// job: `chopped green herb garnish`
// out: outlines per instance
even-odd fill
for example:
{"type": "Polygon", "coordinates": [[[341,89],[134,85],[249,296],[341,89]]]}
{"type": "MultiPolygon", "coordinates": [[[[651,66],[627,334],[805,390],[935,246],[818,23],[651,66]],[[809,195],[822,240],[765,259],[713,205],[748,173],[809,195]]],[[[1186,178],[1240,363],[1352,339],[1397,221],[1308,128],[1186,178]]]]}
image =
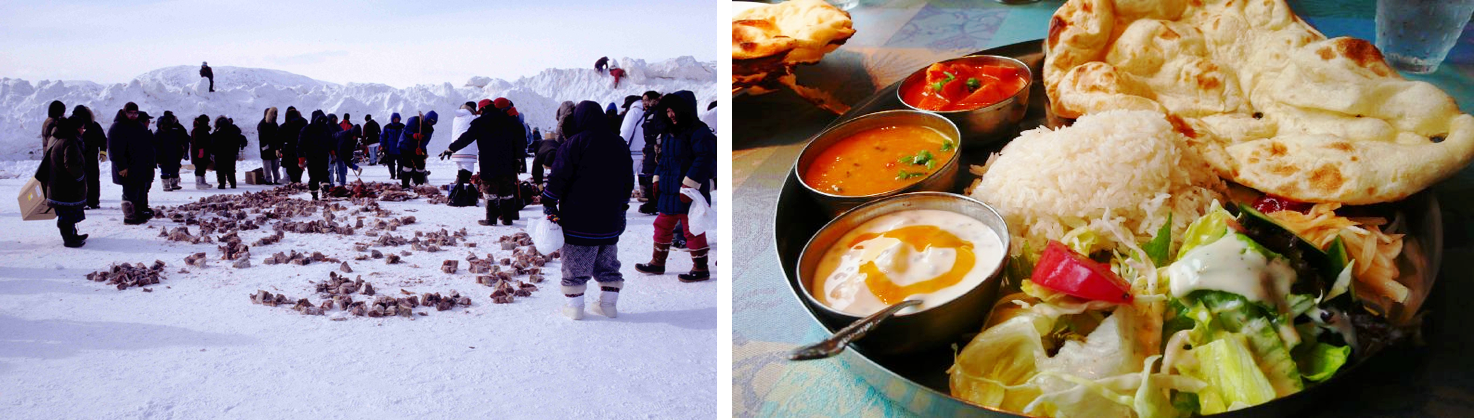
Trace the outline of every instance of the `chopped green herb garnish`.
{"type": "Polygon", "coordinates": [[[926,174],[922,172],[909,172],[904,170],[900,170],[897,175],[896,179],[901,180],[912,179],[910,178],[920,177],[926,174]]]}
{"type": "Polygon", "coordinates": [[[954,142],[949,139],[945,140],[940,150],[943,152],[947,152],[952,150],[955,146],[954,142]]]}
{"type": "Polygon", "coordinates": [[[928,160],[925,164],[925,165],[929,171],[935,169],[936,160],[932,159],[934,160],[928,160]]]}
{"type": "Polygon", "coordinates": [[[928,162],[934,161],[935,159],[934,155],[929,150],[923,150],[914,155],[904,156],[898,160],[899,163],[913,165],[928,165],[928,162]]]}
{"type": "Polygon", "coordinates": [[[937,92],[941,92],[943,88],[944,83],[943,81],[940,81],[933,83],[930,85],[931,89],[937,92]]]}
{"type": "Polygon", "coordinates": [[[976,78],[970,78],[966,80],[966,85],[970,91],[975,91],[981,87],[981,82],[976,78]]]}

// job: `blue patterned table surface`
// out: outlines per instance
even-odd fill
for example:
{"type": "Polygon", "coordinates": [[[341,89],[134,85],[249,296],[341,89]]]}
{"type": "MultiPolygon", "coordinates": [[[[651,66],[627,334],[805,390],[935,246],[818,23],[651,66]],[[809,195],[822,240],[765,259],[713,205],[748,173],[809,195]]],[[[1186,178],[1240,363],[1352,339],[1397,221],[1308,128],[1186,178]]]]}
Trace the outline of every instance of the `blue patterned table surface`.
{"type": "MultiPolygon", "coordinates": [[[[772,222],[779,190],[804,140],[835,118],[787,92],[735,98],[734,185],[734,251],[737,263],[734,279],[733,415],[739,417],[908,417],[912,414],[886,399],[838,361],[788,362],[782,356],[796,345],[822,339],[821,331],[791,295],[777,259],[772,222]]],[[[845,103],[855,103],[929,62],[994,47],[1043,38],[1049,18],[1062,0],[1010,6],[988,1],[936,1],[906,0],[883,2],[865,0],[851,12],[857,32],[849,42],[818,65],[799,69],[800,82],[832,93],[845,103]]],[[[1315,408],[1311,415],[1348,416],[1445,416],[1474,414],[1474,359],[1459,354],[1460,349],[1474,347],[1474,335],[1454,327],[1474,324],[1474,314],[1434,314],[1428,330],[1428,347],[1392,350],[1362,368],[1344,404],[1315,408]]],[[[1452,308],[1466,296],[1474,296],[1474,286],[1466,277],[1474,268],[1474,212],[1474,170],[1468,169],[1434,188],[1443,205],[1446,236],[1444,264],[1429,306],[1452,308]]],[[[1375,1],[1345,2],[1323,0],[1289,2],[1299,15],[1328,36],[1374,37],[1375,1]]],[[[1474,28],[1471,24],[1439,72],[1417,77],[1447,90],[1467,112],[1474,107],[1474,28]]]]}

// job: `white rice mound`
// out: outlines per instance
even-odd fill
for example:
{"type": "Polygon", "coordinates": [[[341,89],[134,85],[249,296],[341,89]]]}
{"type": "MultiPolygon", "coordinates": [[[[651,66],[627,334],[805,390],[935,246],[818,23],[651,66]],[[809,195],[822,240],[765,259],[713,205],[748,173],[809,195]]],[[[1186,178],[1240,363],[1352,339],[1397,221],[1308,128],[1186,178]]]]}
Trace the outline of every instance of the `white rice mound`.
{"type": "Polygon", "coordinates": [[[982,176],[969,195],[995,207],[1008,223],[1015,242],[1014,254],[1026,243],[1032,253],[1041,251],[1049,238],[1057,240],[1074,227],[1104,223],[1125,228],[1136,236],[1137,243],[1149,240],[1171,215],[1173,236],[1177,243],[1188,225],[1205,213],[1214,199],[1221,199],[1226,186],[1199,155],[1187,145],[1188,139],[1174,130],[1163,114],[1153,111],[1112,111],[1080,117],[1072,126],[1053,130],[1043,127],[1025,132],[992,157],[982,169],[973,171],[982,176]]]}

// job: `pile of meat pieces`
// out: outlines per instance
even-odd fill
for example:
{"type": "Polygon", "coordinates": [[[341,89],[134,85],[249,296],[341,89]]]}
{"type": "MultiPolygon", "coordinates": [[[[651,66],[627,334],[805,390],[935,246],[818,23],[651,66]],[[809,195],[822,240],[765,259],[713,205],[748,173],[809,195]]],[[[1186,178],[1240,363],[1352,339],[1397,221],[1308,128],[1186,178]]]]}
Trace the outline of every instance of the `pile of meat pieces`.
{"type": "MultiPolygon", "coordinates": [[[[152,266],[145,266],[142,262],[132,265],[125,263],[112,265],[110,269],[105,271],[99,271],[87,274],[86,279],[115,286],[119,290],[124,290],[130,287],[142,287],[159,283],[165,266],[164,262],[156,260],[152,266]]],[[[144,292],[152,292],[151,288],[143,287],[144,292]]]]}
{"type": "MultiPolygon", "coordinates": [[[[402,297],[394,297],[377,293],[372,284],[364,281],[360,276],[351,280],[332,271],[327,281],[315,284],[315,290],[323,299],[320,304],[314,305],[308,298],[292,299],[282,294],[274,294],[261,290],[251,296],[252,302],[268,306],[281,306],[295,302],[291,308],[305,315],[322,315],[326,312],[337,309],[356,316],[380,317],[397,316],[412,317],[419,306],[432,307],[439,311],[447,311],[459,306],[465,307],[471,305],[471,299],[453,290],[446,296],[436,293],[427,293],[418,296],[401,288],[402,297]],[[373,300],[354,301],[354,294],[365,296],[374,296],[373,300]]],[[[418,315],[425,316],[427,312],[419,312],[418,315]]]]}
{"type": "Polygon", "coordinates": [[[278,252],[267,258],[263,263],[269,265],[284,264],[307,265],[314,262],[342,262],[335,258],[331,258],[320,252],[314,252],[310,255],[292,249],[289,254],[282,252],[278,252]]]}
{"type": "MultiPolygon", "coordinates": [[[[500,304],[513,303],[514,297],[527,297],[531,296],[532,292],[537,291],[538,287],[532,284],[524,282],[517,282],[516,286],[513,286],[513,281],[503,279],[495,281],[494,290],[490,297],[493,303],[500,304]]],[[[478,276],[478,282],[491,286],[493,284],[484,283],[482,279],[489,276],[478,276]]]]}

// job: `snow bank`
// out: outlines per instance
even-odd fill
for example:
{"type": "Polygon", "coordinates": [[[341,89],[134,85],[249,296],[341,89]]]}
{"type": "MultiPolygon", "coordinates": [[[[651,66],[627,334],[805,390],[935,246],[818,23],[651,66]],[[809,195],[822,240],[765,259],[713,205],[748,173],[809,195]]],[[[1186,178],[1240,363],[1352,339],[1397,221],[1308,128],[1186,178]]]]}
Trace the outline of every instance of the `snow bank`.
{"type": "Polygon", "coordinates": [[[425,84],[399,89],[376,83],[336,84],[278,70],[221,66],[214,67],[216,92],[209,92],[209,81],[198,76],[198,67],[191,65],[170,67],[147,72],[128,82],[108,85],[85,81],[40,80],[36,82],[0,77],[0,160],[35,159],[39,154],[39,133],[49,102],[60,99],[70,110],[80,103],[92,109],[106,128],[122,105],[132,101],[156,118],[168,109],[187,121],[202,113],[214,117],[223,114],[232,117],[251,141],[243,157],[257,159],[255,126],[267,107],[276,106],[284,113],[287,106],[296,106],[305,115],[316,109],[338,114],[351,113],[352,122],[362,124],[364,114],[372,114],[382,124],[387,124],[391,113],[398,112],[407,120],[409,116],[433,110],[441,115],[441,134],[432,138],[431,151],[437,152],[449,144],[449,117],[463,102],[502,97],[511,99],[530,125],[547,130],[555,125],[554,114],[561,101],[593,100],[605,105],[612,102],[622,105],[623,97],[651,90],[663,93],[691,89],[703,104],[716,99],[719,92],[714,62],[700,62],[688,56],[651,63],[631,57],[614,60],[627,72],[618,89],[611,88],[613,78],[589,68],[548,70],[512,81],[476,75],[458,88],[451,83],[425,84]]]}

